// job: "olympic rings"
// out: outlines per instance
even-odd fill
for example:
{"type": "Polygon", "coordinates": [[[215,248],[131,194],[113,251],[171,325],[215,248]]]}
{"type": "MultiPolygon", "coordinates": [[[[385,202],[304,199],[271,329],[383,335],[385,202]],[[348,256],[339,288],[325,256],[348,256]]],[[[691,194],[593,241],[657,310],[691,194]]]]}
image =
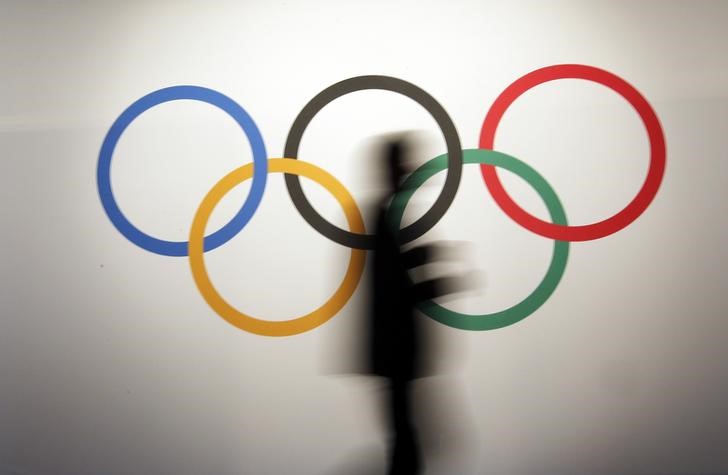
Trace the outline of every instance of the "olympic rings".
{"type": "MultiPolygon", "coordinates": [[[[461,330],[490,330],[504,327],[520,321],[534,312],[552,295],[564,273],[569,251],[569,243],[565,241],[555,241],[552,258],[547,272],[535,290],[520,302],[509,308],[492,314],[470,315],[449,310],[431,301],[422,303],[419,307],[422,312],[441,323],[461,330]]],[[[564,210],[556,194],[544,178],[528,165],[514,157],[498,152],[481,149],[463,150],[464,164],[484,164],[504,168],[518,175],[532,186],[543,199],[554,222],[563,225],[567,224],[564,210]]],[[[413,172],[403,184],[404,191],[397,194],[389,210],[393,226],[399,228],[406,205],[418,188],[430,178],[446,168],[446,154],[434,158],[413,172]]]]}
{"type": "Polygon", "coordinates": [[[650,144],[650,164],[647,176],[639,192],[625,208],[611,217],[596,223],[578,226],[570,226],[542,221],[521,208],[512,200],[503,187],[493,166],[485,164],[481,165],[481,172],[490,193],[504,212],[516,222],[530,231],[548,238],[571,241],[584,241],[597,239],[614,233],[626,227],[644,212],[655,196],[660,186],[665,169],[666,151],[664,135],[659,121],[653,109],[642,95],[626,81],[607,71],[590,66],[574,64],[565,64],[546,67],[529,73],[517,80],[502,92],[490,108],[483,123],[480,136],[480,148],[493,149],[495,131],[506,109],[522,94],[533,87],[552,80],[567,78],[585,79],[607,86],[625,98],[638,113],[646,128],[650,144]]]}
{"type": "Polygon", "coordinates": [[[101,203],[113,225],[134,244],[157,254],[188,257],[193,278],[202,296],[214,311],[231,324],[248,332],[270,336],[285,336],[305,332],[326,322],[343,307],[356,289],[365,265],[365,249],[373,248],[373,235],[366,234],[360,212],[352,196],[336,178],[314,165],[297,159],[298,148],[305,129],[314,116],[331,101],[348,93],[366,89],[381,89],[401,93],[422,105],[436,120],[445,138],[447,153],[432,159],[409,176],[405,182],[405,191],[394,197],[389,214],[398,229],[406,206],[417,187],[442,170],[448,171],[444,187],[433,205],[420,219],[399,231],[402,243],[416,239],[433,227],[448,209],[458,190],[463,164],[479,164],[486,186],[498,205],[518,224],[538,234],[555,240],[550,264],[541,282],[525,299],[507,309],[490,314],[469,315],[449,310],[431,301],[420,305],[421,311],[440,323],[463,330],[491,330],[514,324],[535,312],[554,292],[564,273],[571,241],[593,240],[619,231],[639,217],[653,200],[661,184],[666,162],[665,138],[657,116],[645,98],[632,86],[612,73],[586,65],[554,65],[534,71],[520,78],[502,92],[487,113],[480,134],[480,149],[462,150],[455,126],[442,106],[424,90],[400,79],[383,76],[359,76],[342,81],[325,89],[313,98],[297,116],[289,132],[284,149],[286,158],[268,159],[261,135],[251,117],[233,100],[214,90],[196,86],[175,86],[155,91],[135,101],[113,123],[102,144],[97,169],[97,182],[101,203]],[[609,87],[624,97],[637,111],[647,130],[651,151],[648,175],[637,195],[622,211],[603,221],[581,226],[569,226],[562,206],[553,189],[533,168],[512,156],[491,150],[499,121],[512,102],[529,89],[542,83],[562,78],[586,79],[609,87]],[[248,138],[253,152],[253,161],[229,173],[208,192],[196,212],[187,242],[164,241],[145,234],[130,223],[116,204],[110,184],[110,165],[115,146],[127,126],[139,115],[155,105],[178,99],[190,99],[209,103],[228,113],[240,126],[248,138]],[[283,173],[292,201],[307,222],[322,235],[352,249],[345,277],[330,299],[311,313],[286,321],[263,320],[244,314],[225,301],[211,283],[204,262],[204,253],[225,243],[243,229],[255,212],[262,198],[268,172],[283,173]],[[496,167],[502,167],[518,175],[529,183],[545,202],[552,222],[541,221],[523,210],[507,194],[498,178],[496,167]],[[303,193],[298,176],[305,176],[324,186],[342,206],[350,229],[346,231],[331,224],[315,211],[303,193]],[[206,225],[214,208],[230,189],[252,177],[251,189],[240,210],[230,222],[209,236],[204,236],[206,225]]]}
{"type": "MultiPolygon", "coordinates": [[[[206,225],[214,208],[229,190],[253,175],[253,164],[247,164],[231,172],[218,182],[204,198],[194,217],[189,238],[189,255],[190,265],[194,279],[200,292],[212,309],[234,326],[252,333],[270,336],[289,336],[307,331],[324,323],[332,317],[344,306],[355,290],[362,274],[365,262],[365,250],[352,249],[348,267],[343,281],[332,297],[319,308],[302,317],[283,321],[270,321],[254,318],[239,311],[229,304],[216,290],[208,277],[203,258],[203,237],[206,225]]],[[[355,232],[364,232],[364,225],[360,212],[353,198],[346,188],[330,174],[312,164],[306,162],[282,158],[269,159],[269,172],[286,173],[304,176],[317,182],[326,188],[336,199],[343,208],[349,227],[355,232]]]]}
{"type": "Polygon", "coordinates": [[[255,212],[262,198],[267,177],[267,154],[260,132],[252,119],[243,108],[230,98],[214,90],[197,86],[174,86],[155,91],[142,97],[130,105],[113,123],[104,140],[101,148],[97,170],[97,183],[100,199],[109,218],[120,233],[137,246],[157,254],[171,256],[187,256],[188,243],[162,240],[151,236],[139,230],[126,218],[116,203],[111,187],[110,170],[113,153],[120,136],[136,117],[152,107],[168,101],[184,99],[202,101],[220,108],[233,118],[240,126],[250,142],[254,162],[256,166],[249,194],[239,212],[222,228],[205,238],[205,250],[211,250],[225,243],[237,234],[247,223],[255,212]]]}
{"type": "MultiPolygon", "coordinates": [[[[431,208],[416,221],[403,229],[400,236],[403,242],[409,242],[421,236],[435,225],[446,212],[455,196],[460,182],[462,163],[462,151],[456,128],[444,108],[429,94],[415,85],[397,78],[382,76],[359,76],[339,82],[325,89],[308,102],[296,118],[289,132],[284,149],[284,156],[297,159],[299,145],[305,129],[314,116],[327,104],[337,98],[352,92],[370,89],[380,89],[399,93],[416,101],[432,115],[443,133],[446,143],[449,158],[445,183],[440,194],[431,208]]],[[[374,235],[358,235],[338,228],[320,216],[305,197],[298,178],[293,175],[286,175],[285,180],[290,196],[298,210],[307,222],[319,232],[333,241],[349,247],[363,249],[374,249],[374,235]]]]}

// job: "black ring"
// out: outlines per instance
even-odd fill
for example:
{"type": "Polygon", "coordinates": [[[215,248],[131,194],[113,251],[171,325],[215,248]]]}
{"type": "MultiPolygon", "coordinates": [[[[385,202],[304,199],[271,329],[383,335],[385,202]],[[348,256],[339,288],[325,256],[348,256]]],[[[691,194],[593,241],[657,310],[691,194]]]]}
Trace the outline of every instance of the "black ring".
{"type": "MultiPolygon", "coordinates": [[[[284,149],[284,157],[297,159],[298,150],[303,133],[312,119],[322,108],[335,99],[351,92],[370,89],[386,90],[399,93],[415,101],[425,108],[436,121],[442,132],[447,146],[448,160],[447,176],[442,191],[431,208],[415,222],[402,229],[400,235],[401,242],[409,242],[421,236],[435,225],[449,208],[458,190],[462,171],[463,157],[460,141],[455,126],[445,110],[435,99],[426,92],[413,84],[397,78],[385,76],[370,75],[350,78],[337,83],[325,89],[313,98],[301,111],[296,118],[289,132],[284,149]]],[[[333,241],[348,247],[362,249],[374,249],[374,235],[353,233],[335,226],[322,217],[311,205],[304,193],[297,175],[285,174],[285,182],[290,196],[295,206],[306,221],[321,234],[333,241]]]]}

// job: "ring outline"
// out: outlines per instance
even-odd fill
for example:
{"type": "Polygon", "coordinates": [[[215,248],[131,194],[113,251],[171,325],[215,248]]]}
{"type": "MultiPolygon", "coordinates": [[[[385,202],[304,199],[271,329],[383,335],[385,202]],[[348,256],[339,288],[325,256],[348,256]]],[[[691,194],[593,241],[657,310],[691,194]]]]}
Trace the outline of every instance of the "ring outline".
{"type": "Polygon", "coordinates": [[[515,222],[532,232],[553,239],[573,241],[582,241],[593,240],[613,234],[630,224],[644,212],[654,198],[661,184],[666,162],[666,150],[664,134],[658,118],[649,103],[634,87],[618,76],[605,70],[591,66],[576,64],[563,64],[545,67],[531,72],[518,79],[505,89],[494,102],[487,113],[481,128],[479,148],[493,150],[495,132],[500,121],[507,108],[521,95],[533,87],[552,80],[572,78],[588,80],[606,86],[621,95],[637,112],[646,128],[650,145],[650,165],[644,183],[637,194],[627,206],[617,213],[601,221],[585,225],[565,226],[544,221],[532,215],[519,206],[507,193],[499,179],[495,167],[481,164],[481,172],[487,188],[500,208],[515,222]]]}
{"type": "MultiPolygon", "coordinates": [[[[253,164],[247,164],[229,173],[214,185],[202,201],[194,217],[190,231],[189,242],[189,261],[194,280],[201,294],[211,308],[229,323],[245,331],[266,336],[288,336],[305,332],[321,325],[337,314],[353,294],[357,287],[365,264],[365,251],[351,248],[351,255],[344,279],[333,295],[320,307],[301,317],[280,321],[269,321],[256,318],[241,312],[228,303],[217,291],[210,280],[204,263],[203,238],[206,224],[214,208],[230,189],[252,176],[253,164]]],[[[340,182],[326,171],[308,162],[283,158],[268,159],[268,172],[275,172],[302,175],[319,183],[331,193],[343,208],[349,226],[356,232],[364,232],[364,226],[361,214],[352,196],[340,182]]]]}
{"type": "MultiPolygon", "coordinates": [[[[475,331],[493,330],[511,325],[526,318],[537,310],[550,298],[563,276],[568,258],[570,243],[566,241],[555,240],[552,258],[545,276],[534,290],[520,302],[504,310],[489,314],[471,315],[447,309],[432,301],[423,302],[417,306],[424,314],[441,323],[457,329],[475,331]]],[[[567,220],[563,207],[553,189],[543,177],[525,162],[504,153],[482,149],[469,149],[463,151],[464,164],[479,164],[486,163],[509,170],[519,176],[535,189],[547,207],[552,219],[556,222],[566,224],[567,220]]],[[[394,226],[398,226],[401,220],[407,203],[419,186],[443,169],[446,156],[442,155],[434,158],[413,172],[403,184],[403,191],[397,194],[391,205],[389,218],[394,226]]]]}
{"type": "MultiPolygon", "coordinates": [[[[431,208],[417,220],[401,230],[400,236],[403,242],[409,242],[421,236],[435,225],[447,211],[458,190],[462,171],[462,152],[460,140],[454,124],[445,110],[432,96],[416,85],[395,77],[376,75],[369,75],[350,78],[339,82],[323,90],[307,103],[295,119],[287,137],[283,155],[296,160],[301,139],[308,125],[315,115],[329,103],[342,96],[352,92],[371,89],[385,90],[398,93],[412,99],[425,109],[435,120],[443,133],[446,143],[449,160],[448,173],[442,191],[431,208]]],[[[311,226],[324,236],[344,246],[360,249],[374,249],[375,238],[371,235],[359,235],[342,229],[330,223],[315,210],[306,197],[297,176],[286,174],[285,181],[290,196],[297,210],[311,226]]]]}
{"type": "Polygon", "coordinates": [[[205,239],[205,251],[210,250],[220,246],[236,235],[247,223],[255,212],[262,198],[267,177],[267,154],[262,137],[253,120],[242,107],[233,100],[218,91],[198,86],[180,85],[156,90],[137,100],[121,113],[107,133],[101,147],[97,169],[97,188],[104,209],[111,222],[123,236],[136,245],[151,252],[162,255],[179,257],[188,255],[188,241],[167,241],[148,235],[133,225],[122,212],[115,200],[111,186],[110,173],[111,162],[115,148],[122,134],[131,123],[141,114],[152,107],[169,101],[186,99],[204,102],[217,107],[233,118],[242,129],[249,141],[256,167],[249,193],[241,208],[231,221],[205,239]]]}

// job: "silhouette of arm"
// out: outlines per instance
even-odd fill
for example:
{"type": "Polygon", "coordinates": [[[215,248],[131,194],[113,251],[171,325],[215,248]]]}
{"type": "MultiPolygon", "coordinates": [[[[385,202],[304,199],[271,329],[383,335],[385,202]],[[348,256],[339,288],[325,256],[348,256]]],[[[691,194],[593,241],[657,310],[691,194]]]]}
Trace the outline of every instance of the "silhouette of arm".
{"type": "Polygon", "coordinates": [[[456,292],[463,287],[463,281],[462,277],[456,277],[450,276],[448,277],[444,277],[436,278],[417,283],[412,286],[412,294],[415,302],[420,302],[456,292]]]}
{"type": "Polygon", "coordinates": [[[431,261],[433,247],[430,245],[423,245],[411,249],[402,253],[402,261],[406,269],[410,269],[424,265],[431,261]]]}

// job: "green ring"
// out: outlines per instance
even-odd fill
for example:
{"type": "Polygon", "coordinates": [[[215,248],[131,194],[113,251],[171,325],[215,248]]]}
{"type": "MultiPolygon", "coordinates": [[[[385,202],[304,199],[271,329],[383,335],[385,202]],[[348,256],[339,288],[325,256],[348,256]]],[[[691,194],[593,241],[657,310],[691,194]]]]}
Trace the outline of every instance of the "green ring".
{"type": "MultiPolygon", "coordinates": [[[[544,277],[535,290],[520,302],[504,310],[488,314],[472,315],[449,310],[431,301],[422,302],[418,307],[426,315],[443,324],[459,329],[476,331],[491,330],[509,326],[525,318],[535,312],[553,293],[564,273],[569,251],[569,241],[554,241],[553,255],[548,269],[544,277]]],[[[528,165],[514,157],[499,152],[482,149],[463,150],[463,164],[486,164],[506,169],[521,177],[535,189],[546,205],[553,223],[567,225],[566,215],[560,201],[552,188],[544,178],[528,165]]],[[[405,208],[417,188],[437,173],[447,168],[447,153],[434,158],[413,172],[403,184],[403,190],[395,196],[389,209],[391,222],[399,229],[405,208]]]]}

